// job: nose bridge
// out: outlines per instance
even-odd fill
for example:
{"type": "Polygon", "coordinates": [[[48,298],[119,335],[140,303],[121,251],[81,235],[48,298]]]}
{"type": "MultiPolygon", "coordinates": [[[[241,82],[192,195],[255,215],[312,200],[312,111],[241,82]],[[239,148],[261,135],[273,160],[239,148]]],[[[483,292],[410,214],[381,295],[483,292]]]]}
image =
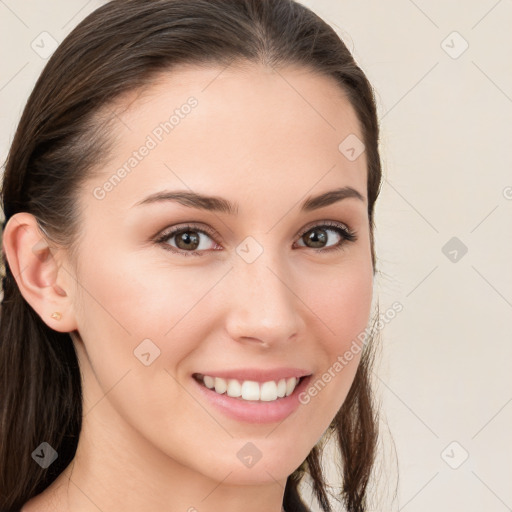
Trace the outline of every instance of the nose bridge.
{"type": "Polygon", "coordinates": [[[256,246],[255,240],[247,240],[238,246],[234,261],[234,267],[230,277],[230,294],[232,301],[230,309],[227,327],[232,337],[236,339],[243,337],[256,338],[263,342],[270,343],[281,341],[285,341],[296,333],[298,325],[297,299],[292,291],[294,286],[290,281],[291,274],[284,259],[274,250],[256,246]]]}

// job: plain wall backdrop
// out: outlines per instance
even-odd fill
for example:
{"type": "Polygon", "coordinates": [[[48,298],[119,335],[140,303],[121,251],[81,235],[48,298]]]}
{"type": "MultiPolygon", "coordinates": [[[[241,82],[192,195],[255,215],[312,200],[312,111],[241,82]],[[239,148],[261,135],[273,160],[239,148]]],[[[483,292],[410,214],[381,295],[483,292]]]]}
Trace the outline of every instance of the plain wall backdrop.
{"type": "MultiPolygon", "coordinates": [[[[433,1],[419,0],[309,0],[303,2],[334,27],[350,49],[376,90],[382,134],[381,153],[384,169],[383,184],[376,211],[377,288],[382,315],[397,301],[404,307],[380,332],[382,347],[375,373],[376,391],[382,405],[382,452],[386,456],[374,489],[381,497],[375,500],[374,510],[417,512],[437,511],[500,512],[512,509],[512,435],[512,342],[509,325],[512,318],[512,67],[509,60],[512,53],[512,4],[510,0],[433,1]],[[394,496],[398,472],[398,492],[394,496]]],[[[62,40],[86,15],[105,2],[93,0],[0,0],[0,161],[4,162],[25,102],[54,45],[62,40]]]]}

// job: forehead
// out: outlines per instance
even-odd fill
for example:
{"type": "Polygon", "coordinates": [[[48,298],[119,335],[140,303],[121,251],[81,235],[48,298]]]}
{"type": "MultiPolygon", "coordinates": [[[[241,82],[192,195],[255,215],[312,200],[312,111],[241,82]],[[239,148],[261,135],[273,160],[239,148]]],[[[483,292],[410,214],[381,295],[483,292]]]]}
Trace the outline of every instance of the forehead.
{"type": "Polygon", "coordinates": [[[101,176],[95,178],[94,186],[112,182],[107,195],[110,203],[132,204],[146,194],[165,188],[215,192],[223,196],[222,191],[237,188],[238,193],[247,193],[247,200],[260,194],[270,197],[278,192],[302,195],[317,185],[321,188],[349,185],[356,187],[366,196],[366,154],[352,161],[342,152],[344,140],[363,140],[359,121],[342,88],[331,78],[316,74],[307,69],[292,67],[277,69],[254,65],[236,67],[183,66],[159,75],[147,87],[124,96],[111,107],[116,116],[112,131],[115,141],[110,161],[101,170],[101,176]]]}

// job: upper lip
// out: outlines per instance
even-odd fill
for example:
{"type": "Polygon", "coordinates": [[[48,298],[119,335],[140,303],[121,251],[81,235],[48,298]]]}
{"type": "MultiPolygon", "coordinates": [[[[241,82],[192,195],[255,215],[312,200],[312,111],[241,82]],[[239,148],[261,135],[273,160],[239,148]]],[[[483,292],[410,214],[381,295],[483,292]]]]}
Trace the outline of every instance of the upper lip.
{"type": "Polygon", "coordinates": [[[294,377],[298,378],[309,375],[313,372],[304,369],[287,367],[282,367],[280,368],[269,369],[255,368],[244,368],[225,370],[206,370],[203,372],[197,372],[193,375],[201,374],[202,376],[207,375],[213,377],[217,377],[225,379],[236,379],[240,381],[254,381],[258,382],[277,381],[294,377]]]}

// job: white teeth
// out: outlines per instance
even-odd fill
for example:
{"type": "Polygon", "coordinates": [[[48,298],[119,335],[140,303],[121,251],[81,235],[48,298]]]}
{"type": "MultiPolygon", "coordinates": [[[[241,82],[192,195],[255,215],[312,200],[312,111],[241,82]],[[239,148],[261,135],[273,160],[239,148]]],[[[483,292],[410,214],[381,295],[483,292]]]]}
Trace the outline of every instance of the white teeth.
{"type": "Polygon", "coordinates": [[[215,384],[215,379],[212,377],[208,376],[204,376],[203,381],[206,386],[207,387],[211,389],[214,388],[215,384]]]}
{"type": "Polygon", "coordinates": [[[201,379],[207,388],[214,390],[221,395],[227,392],[228,396],[236,398],[240,397],[245,400],[252,401],[274,401],[285,396],[289,396],[294,390],[298,383],[299,379],[293,377],[286,379],[281,379],[278,381],[268,381],[261,384],[255,381],[243,381],[242,383],[235,379],[226,379],[204,375],[201,379]]]}
{"type": "Polygon", "coordinates": [[[272,401],[277,399],[277,384],[273,381],[262,383],[260,393],[260,400],[265,401],[272,401]]]}
{"type": "Polygon", "coordinates": [[[242,391],[240,383],[236,380],[231,378],[228,382],[227,391],[228,396],[233,397],[239,397],[242,395],[242,391]]]}
{"type": "Polygon", "coordinates": [[[297,381],[298,380],[294,377],[290,377],[292,378],[287,379],[286,384],[286,396],[288,396],[292,393],[295,388],[297,381]]]}
{"type": "Polygon", "coordinates": [[[286,379],[282,379],[278,382],[277,389],[277,396],[282,398],[283,397],[285,396],[286,390],[286,379]]]}
{"type": "Polygon", "coordinates": [[[260,387],[258,383],[254,381],[244,381],[241,387],[242,395],[241,395],[244,400],[260,400],[260,387]]]}
{"type": "Polygon", "coordinates": [[[227,389],[227,383],[225,379],[219,378],[215,378],[215,391],[220,394],[223,394],[227,389]]]}

